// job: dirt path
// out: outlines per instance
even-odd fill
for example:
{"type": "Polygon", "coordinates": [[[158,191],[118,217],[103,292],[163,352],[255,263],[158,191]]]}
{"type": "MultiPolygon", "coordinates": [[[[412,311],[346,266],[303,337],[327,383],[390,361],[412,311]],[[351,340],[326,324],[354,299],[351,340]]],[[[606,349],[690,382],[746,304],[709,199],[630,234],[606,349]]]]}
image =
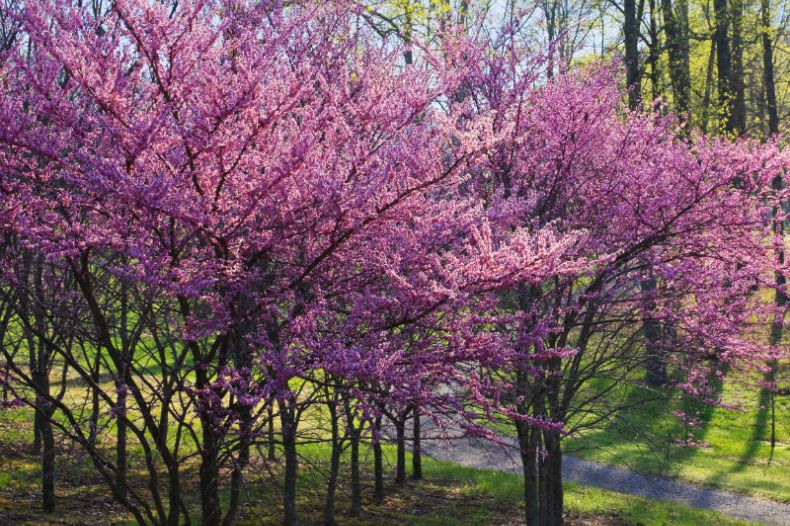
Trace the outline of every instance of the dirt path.
{"type": "MultiPolygon", "coordinates": [[[[731,517],[773,526],[790,526],[790,505],[764,499],[756,498],[668,479],[644,475],[619,467],[595,463],[565,456],[563,466],[563,475],[566,480],[617,492],[644,497],[659,501],[670,501],[697,508],[709,509],[731,517]]],[[[474,438],[432,439],[426,437],[422,442],[423,452],[432,458],[454,462],[468,467],[497,470],[521,474],[521,466],[515,441],[505,441],[505,446],[474,438]]]]}

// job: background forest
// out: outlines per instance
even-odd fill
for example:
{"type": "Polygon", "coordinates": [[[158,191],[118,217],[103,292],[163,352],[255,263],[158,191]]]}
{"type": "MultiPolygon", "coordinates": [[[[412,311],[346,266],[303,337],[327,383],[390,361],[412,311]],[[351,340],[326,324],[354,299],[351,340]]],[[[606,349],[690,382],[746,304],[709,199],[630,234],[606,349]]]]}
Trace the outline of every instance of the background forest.
{"type": "Polygon", "coordinates": [[[720,1],[706,2],[660,0],[610,1],[557,1],[523,2],[517,0],[444,2],[436,0],[422,2],[401,0],[393,2],[375,2],[374,22],[382,33],[396,32],[406,39],[419,35],[419,39],[430,39],[449,18],[456,20],[487,18],[491,27],[517,21],[520,37],[546,49],[552,44],[554,54],[550,68],[558,71],[599,58],[620,58],[628,72],[622,85],[634,87],[632,99],[648,104],[659,98],[673,111],[688,116],[689,124],[709,133],[764,138],[780,130],[787,110],[787,37],[788,11],[785,2],[720,1]]]}

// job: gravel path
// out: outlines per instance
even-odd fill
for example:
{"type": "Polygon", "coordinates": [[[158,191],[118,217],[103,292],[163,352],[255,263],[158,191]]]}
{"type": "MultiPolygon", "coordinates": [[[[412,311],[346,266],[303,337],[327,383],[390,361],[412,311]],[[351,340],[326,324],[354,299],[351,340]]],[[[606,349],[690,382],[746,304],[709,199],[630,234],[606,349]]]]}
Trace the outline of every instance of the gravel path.
{"type": "MultiPolygon", "coordinates": [[[[566,480],[617,492],[644,497],[655,500],[677,502],[688,506],[713,510],[727,516],[772,526],[790,526],[790,504],[746,496],[735,493],[713,489],[673,480],[639,474],[623,468],[586,461],[565,455],[563,465],[563,475],[566,480]]],[[[423,453],[435,459],[451,461],[464,466],[483,469],[491,469],[521,474],[521,465],[515,441],[503,439],[505,446],[476,438],[429,439],[426,432],[422,444],[423,453]]]]}

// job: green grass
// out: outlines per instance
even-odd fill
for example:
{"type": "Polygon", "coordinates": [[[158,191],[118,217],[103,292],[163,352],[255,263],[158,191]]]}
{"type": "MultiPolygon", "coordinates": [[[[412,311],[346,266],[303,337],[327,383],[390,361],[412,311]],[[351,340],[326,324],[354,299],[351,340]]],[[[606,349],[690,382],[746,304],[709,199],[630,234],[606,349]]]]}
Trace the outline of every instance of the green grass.
{"type": "MultiPolygon", "coordinates": [[[[675,504],[657,502],[576,484],[565,484],[565,502],[567,511],[574,515],[602,517],[610,520],[604,524],[615,524],[615,517],[626,524],[650,526],[670,525],[687,526],[706,524],[727,525],[744,525],[750,523],[726,518],[717,513],[702,510],[698,510],[675,504]]],[[[434,477],[458,481],[464,479],[472,490],[502,503],[507,503],[522,510],[521,504],[522,486],[520,477],[512,474],[486,470],[479,470],[461,467],[450,463],[430,461],[425,469],[434,477]]]]}
{"type": "MultiPolygon", "coordinates": [[[[562,444],[566,453],[591,461],[623,466],[638,472],[685,480],[693,483],[790,503],[790,397],[776,397],[776,448],[770,447],[771,417],[768,393],[753,387],[745,387],[733,382],[725,382],[721,391],[722,402],[738,408],[714,407],[706,404],[685,402],[677,392],[661,397],[641,387],[641,377],[632,382],[621,382],[602,404],[633,404],[606,423],[567,437],[562,444]],[[678,410],[684,410],[697,415],[699,425],[690,430],[686,430],[674,412],[678,410]],[[684,445],[684,438],[691,438],[697,445],[684,445]]],[[[508,420],[483,423],[503,435],[515,436],[515,430],[508,420]]],[[[587,388],[592,390],[603,387],[593,383],[587,388]]]]}
{"type": "MultiPolygon", "coordinates": [[[[468,468],[429,459],[424,460],[425,481],[410,481],[402,486],[396,486],[389,475],[386,482],[387,497],[383,505],[371,502],[372,475],[368,468],[372,462],[367,448],[363,448],[364,514],[360,517],[349,516],[348,458],[344,458],[337,505],[338,523],[351,526],[400,525],[442,526],[451,524],[460,526],[514,524],[523,523],[522,489],[521,478],[513,474],[468,468]]],[[[0,427],[0,441],[7,447],[0,450],[0,523],[10,517],[13,524],[32,526],[79,523],[104,524],[132,524],[121,508],[114,505],[88,463],[62,451],[58,481],[58,512],[50,517],[39,512],[36,491],[39,471],[35,456],[24,453],[25,443],[9,443],[9,438],[30,437],[18,427],[0,427]]],[[[570,524],[608,525],[679,526],[707,524],[727,526],[746,525],[750,523],[726,518],[716,513],[661,503],[568,483],[565,498],[570,524]]],[[[244,526],[274,525],[280,522],[279,465],[265,466],[258,464],[249,468],[244,492],[244,504],[237,524],[244,526]]],[[[328,461],[328,447],[324,445],[305,445],[299,449],[304,458],[300,468],[298,508],[303,524],[319,524],[326,485],[324,475],[328,461]]],[[[394,459],[394,448],[385,445],[386,464],[390,476],[394,459]]],[[[192,509],[197,516],[197,494],[192,509]]],[[[195,486],[195,480],[185,480],[186,485],[195,486]]],[[[0,414],[7,424],[7,415],[0,414]]]]}
{"type": "MultiPolygon", "coordinates": [[[[702,448],[683,447],[674,442],[683,432],[670,411],[682,407],[680,400],[648,402],[620,415],[619,420],[628,426],[612,426],[566,440],[566,449],[586,459],[625,465],[644,471],[790,502],[790,399],[777,401],[778,445],[772,453],[768,444],[769,412],[760,409],[760,394],[749,390],[740,394],[730,385],[724,390],[724,400],[740,404],[744,411],[700,407],[702,424],[695,432],[695,438],[710,445],[702,448]]],[[[364,517],[354,518],[342,514],[348,507],[348,481],[344,479],[338,493],[339,523],[355,525],[392,524],[438,525],[443,524],[518,524],[522,517],[520,477],[504,473],[476,470],[441,462],[425,460],[426,480],[401,487],[388,484],[388,499],[382,506],[366,500],[364,517]]],[[[35,457],[20,453],[33,438],[29,426],[32,419],[28,409],[0,412],[0,524],[9,513],[22,514],[10,522],[19,525],[66,524],[79,521],[102,525],[110,515],[120,520],[125,514],[109,497],[87,461],[73,455],[59,463],[58,485],[59,507],[57,519],[44,517],[36,512],[39,468],[35,457]],[[85,520],[94,512],[96,520],[85,520]]],[[[711,513],[571,484],[566,486],[566,506],[571,517],[597,517],[595,524],[669,525],[716,524],[727,525],[746,524],[711,513]]],[[[240,524],[251,525],[279,523],[280,498],[277,483],[265,466],[255,466],[249,470],[240,524]]],[[[302,446],[299,451],[308,458],[300,472],[299,508],[305,524],[319,523],[325,489],[324,473],[329,455],[326,446],[302,446]]],[[[626,383],[616,395],[637,399],[643,392],[626,383]]],[[[370,472],[365,472],[365,496],[371,492],[370,472]]],[[[112,436],[114,424],[108,420],[105,434],[112,436]]],[[[66,397],[82,388],[76,383],[66,397]]],[[[386,448],[391,463],[394,456],[391,448],[386,448]]],[[[130,456],[140,452],[130,447],[130,456]]],[[[347,462],[342,467],[344,476],[348,469],[347,462]]],[[[275,477],[280,466],[272,467],[275,477]]]]}
{"type": "MultiPolygon", "coordinates": [[[[741,410],[718,408],[700,405],[686,407],[698,412],[700,424],[692,430],[691,436],[703,446],[688,447],[678,442],[687,432],[670,412],[685,406],[677,397],[669,401],[650,401],[625,412],[619,416],[615,424],[566,440],[565,449],[580,457],[595,461],[628,466],[639,471],[679,478],[693,482],[786,502],[790,502],[790,398],[776,399],[776,447],[772,452],[769,441],[771,423],[766,394],[750,389],[739,390],[734,384],[725,384],[722,395],[724,402],[738,405],[741,410]]],[[[625,384],[620,388],[629,399],[634,400],[645,394],[640,388],[625,384]]]]}

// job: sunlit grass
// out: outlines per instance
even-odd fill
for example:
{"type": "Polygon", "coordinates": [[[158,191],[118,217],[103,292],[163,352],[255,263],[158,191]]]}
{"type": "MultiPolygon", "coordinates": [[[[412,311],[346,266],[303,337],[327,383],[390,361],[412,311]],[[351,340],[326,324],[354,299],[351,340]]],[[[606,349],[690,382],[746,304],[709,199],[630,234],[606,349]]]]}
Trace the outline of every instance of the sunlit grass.
{"type": "MultiPolygon", "coordinates": [[[[671,410],[681,408],[681,403],[677,398],[668,403],[651,401],[623,413],[616,420],[624,425],[615,424],[566,441],[566,449],[586,459],[623,465],[645,472],[650,472],[790,503],[790,399],[776,398],[776,448],[772,451],[770,445],[770,412],[765,394],[753,389],[740,391],[735,384],[725,384],[722,396],[725,402],[739,405],[741,410],[698,406],[701,424],[692,430],[693,438],[705,446],[691,448],[677,442],[685,433],[677,419],[671,415],[671,410]]],[[[622,389],[633,390],[637,388],[625,384],[622,389]]]]}
{"type": "MultiPolygon", "coordinates": [[[[387,498],[383,504],[372,503],[371,451],[367,448],[362,449],[364,506],[362,517],[352,517],[348,514],[349,500],[348,457],[343,459],[337,506],[339,524],[355,526],[410,524],[425,526],[452,524],[462,526],[521,523],[523,515],[521,478],[513,474],[468,468],[430,459],[424,459],[425,480],[396,486],[391,478],[395,454],[393,446],[384,445],[387,498]]],[[[97,524],[134,524],[111,499],[85,459],[78,461],[74,452],[62,451],[58,467],[58,513],[49,517],[41,514],[36,494],[39,471],[36,457],[28,452],[12,458],[3,455],[0,473],[0,516],[12,516],[19,525],[38,526],[76,522],[97,524]]],[[[652,526],[715,524],[725,526],[745,525],[749,523],[728,519],[715,513],[569,484],[565,496],[569,517],[601,518],[596,524],[624,524],[652,526]]],[[[281,499],[279,489],[280,463],[266,465],[257,460],[247,471],[243,504],[237,524],[245,526],[274,525],[280,522],[281,499]]],[[[325,444],[307,444],[300,447],[301,461],[299,476],[298,508],[304,524],[320,524],[326,485],[325,476],[330,448],[325,444]]],[[[184,482],[195,520],[198,516],[195,475],[191,474],[184,482]]],[[[32,436],[21,423],[10,435],[0,436],[0,442],[10,446],[9,436],[27,440],[32,436]]],[[[139,474],[131,474],[133,484],[143,484],[139,474]]],[[[27,444],[14,442],[16,451],[24,451],[27,444]]],[[[4,412],[3,421],[7,423],[8,412],[4,412]]]]}

